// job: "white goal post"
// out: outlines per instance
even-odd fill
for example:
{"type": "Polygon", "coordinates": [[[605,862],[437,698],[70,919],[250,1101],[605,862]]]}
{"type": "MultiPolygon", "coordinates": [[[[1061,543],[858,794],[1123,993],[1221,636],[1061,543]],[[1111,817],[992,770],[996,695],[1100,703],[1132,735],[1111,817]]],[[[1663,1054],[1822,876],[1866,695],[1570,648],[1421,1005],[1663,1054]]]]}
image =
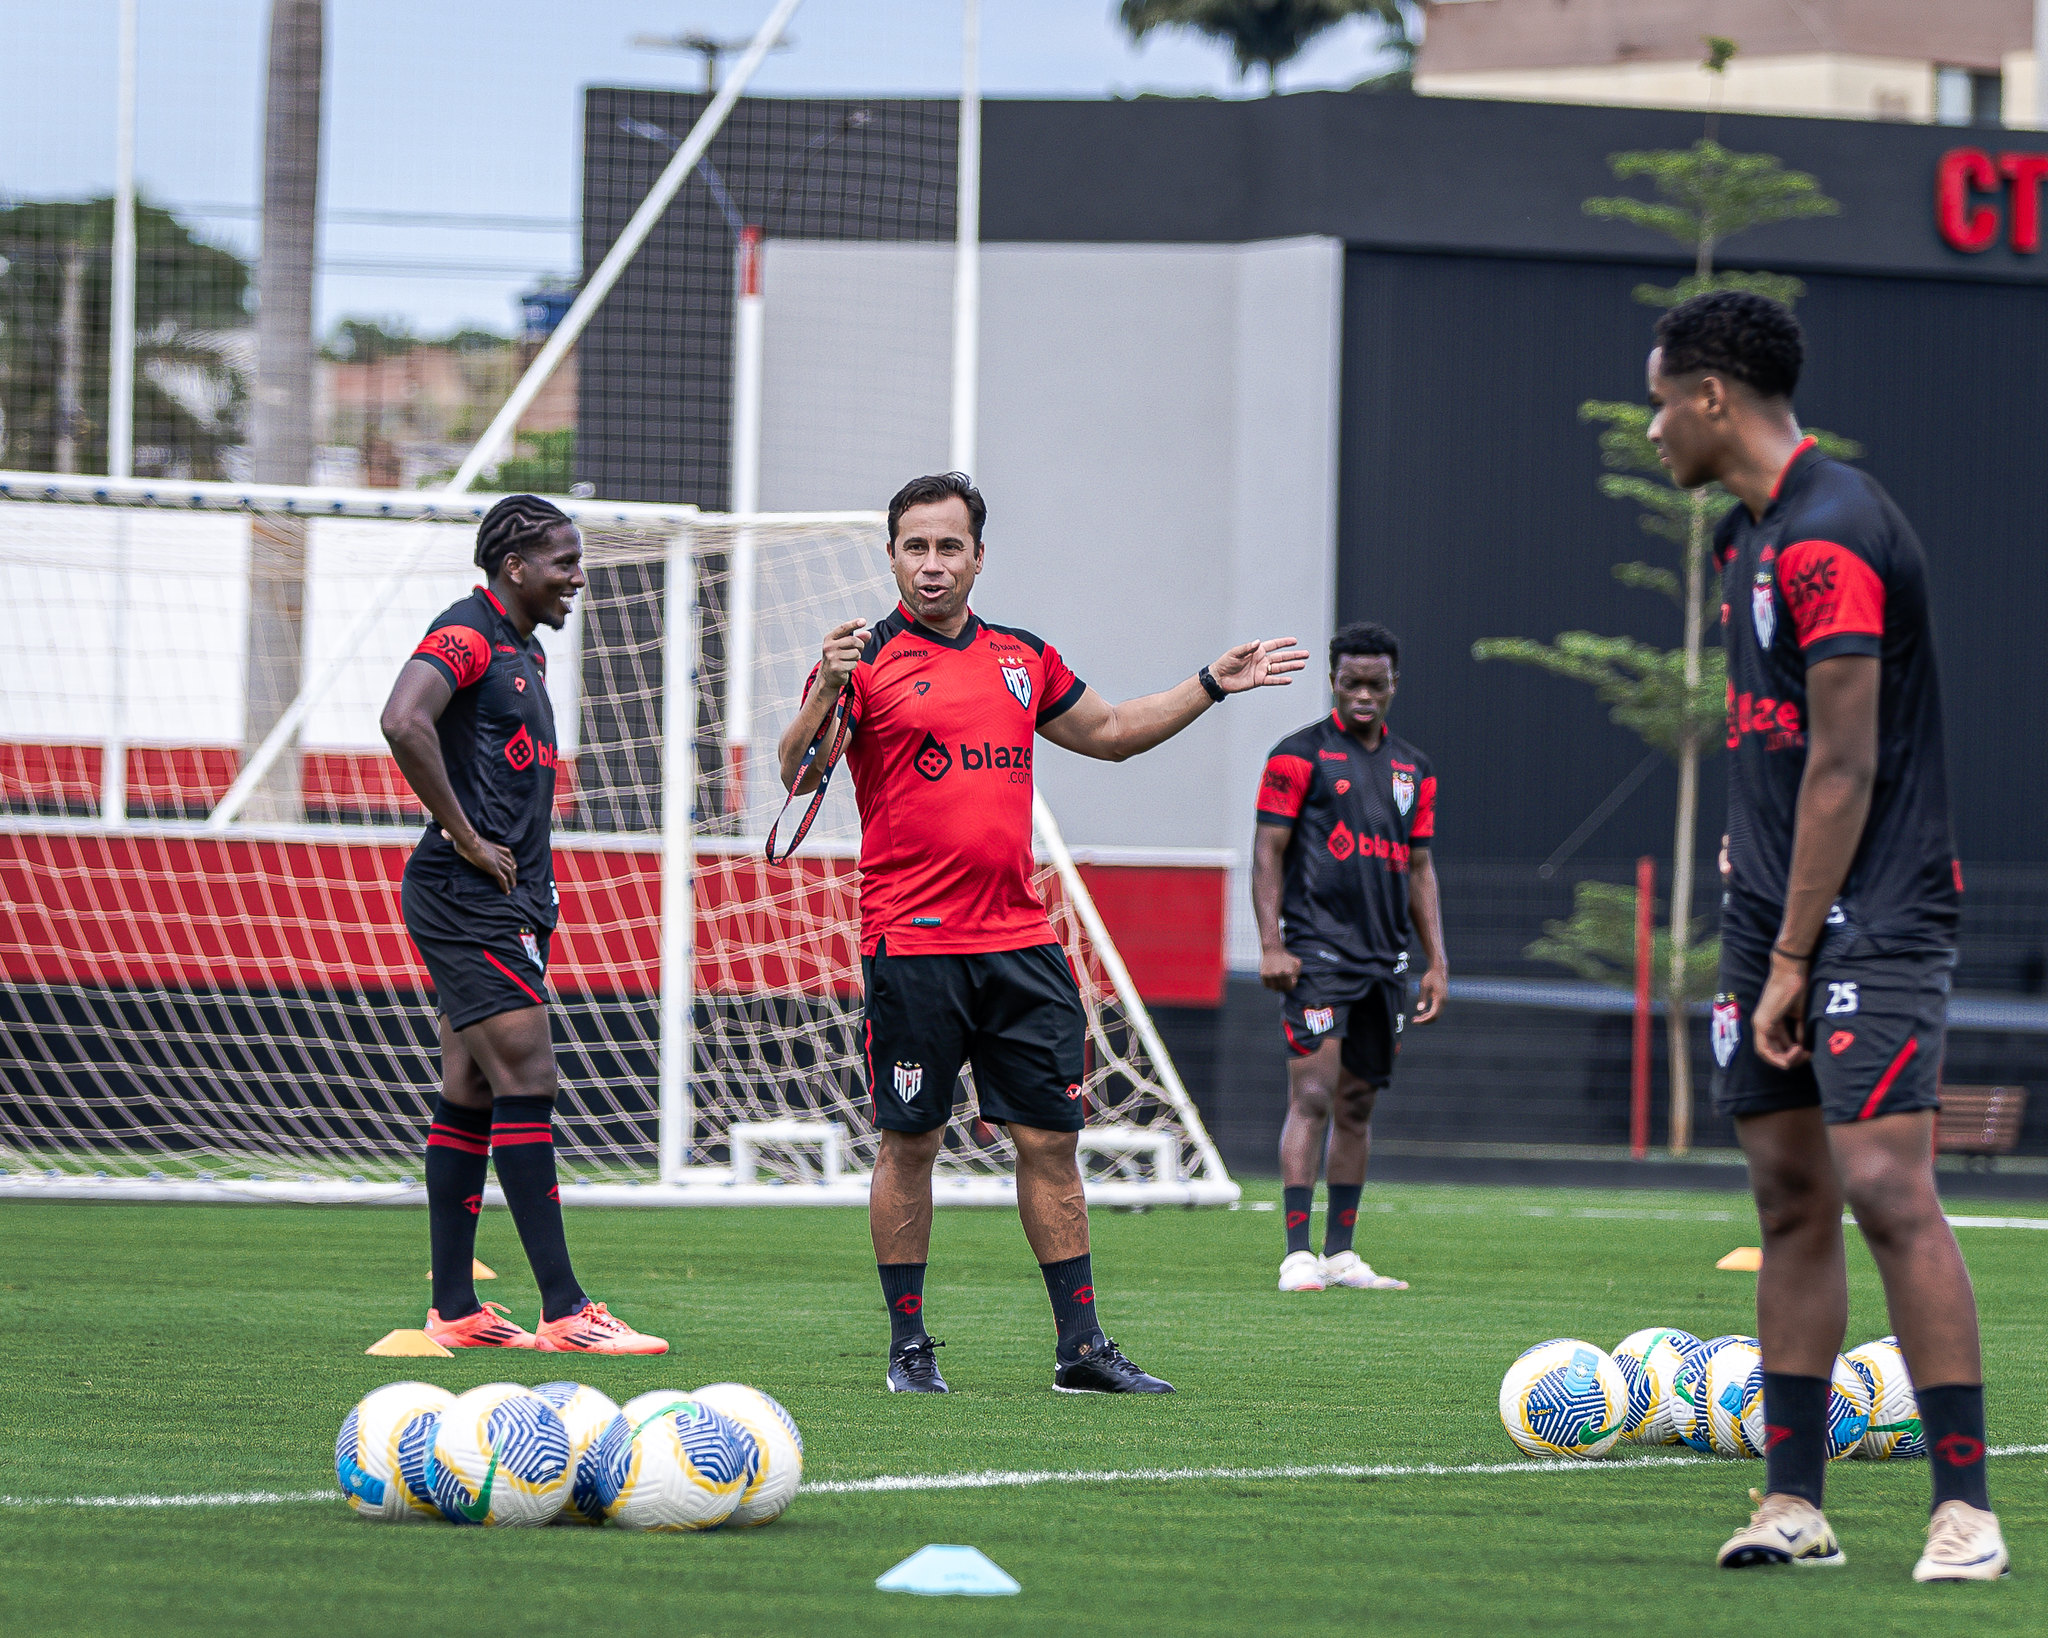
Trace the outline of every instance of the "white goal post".
{"type": "MultiPolygon", "coordinates": [[[[414,1202],[437,1061],[430,989],[397,915],[397,883],[423,817],[376,734],[376,712],[429,618],[473,585],[473,529],[496,495],[297,488],[0,472],[0,559],[11,589],[0,625],[0,1197],[414,1202]],[[287,816],[225,818],[219,804],[241,771],[247,582],[262,553],[295,550],[304,578],[299,674],[327,685],[303,707],[287,816]]],[[[564,1201],[598,1204],[825,1204],[864,1201],[875,1143],[858,1066],[857,820],[843,779],[799,855],[770,867],[760,847],[779,792],[769,780],[728,791],[731,743],[770,741],[798,698],[823,628],[889,606],[881,516],[871,512],[711,515],[686,506],[560,500],[584,531],[590,585],[562,633],[542,632],[560,740],[555,840],[563,913],[551,960],[564,1201]],[[750,632],[732,630],[729,563],[743,539],[753,562],[750,632]],[[733,652],[751,655],[749,687],[727,674],[733,652]],[[752,720],[727,720],[736,695],[752,720]]],[[[1090,1014],[1084,1174],[1099,1204],[1223,1204],[1239,1198],[1049,810],[1037,801],[1038,881],[1090,1014]]],[[[940,1202],[995,1204],[1015,1197],[1007,1141],[975,1119],[970,1087],[941,1151],[940,1202]]]]}

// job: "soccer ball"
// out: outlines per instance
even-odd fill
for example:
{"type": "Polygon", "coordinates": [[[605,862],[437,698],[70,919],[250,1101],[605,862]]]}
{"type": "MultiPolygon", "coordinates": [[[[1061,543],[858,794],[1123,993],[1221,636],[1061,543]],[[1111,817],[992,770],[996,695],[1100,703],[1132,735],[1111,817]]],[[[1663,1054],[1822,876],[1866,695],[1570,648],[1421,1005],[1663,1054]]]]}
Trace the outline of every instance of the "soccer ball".
{"type": "Polygon", "coordinates": [[[572,1449],[563,1419],[549,1402],[522,1386],[500,1383],[476,1387],[455,1398],[439,1416],[424,1484],[443,1517],[454,1523],[520,1527],[547,1525],[560,1512],[569,1495],[572,1449]]]}
{"type": "Polygon", "coordinates": [[[1926,1456],[1927,1448],[1910,1375],[1895,1336],[1887,1336],[1850,1351],[1846,1358],[1850,1366],[1864,1377],[1870,1388],[1870,1420],[1854,1454],[1863,1459],[1882,1460],[1926,1456]]]}
{"type": "Polygon", "coordinates": [[[607,1518],[629,1530],[682,1531],[716,1529],[731,1516],[759,1470],[762,1453],[752,1434],[718,1411],[680,1392],[658,1391],[634,1397],[611,1423],[598,1446],[596,1480],[599,1500],[607,1518]]]}
{"type": "Polygon", "coordinates": [[[431,1442],[439,1414],[455,1397],[437,1386],[414,1381],[386,1385],[365,1396],[346,1416],[336,1441],[335,1462],[338,1484],[351,1509],[361,1518],[383,1522],[431,1520],[437,1511],[423,1492],[408,1489],[402,1471],[401,1453],[409,1454],[415,1475],[424,1468],[423,1452],[431,1442]]]}
{"type": "Polygon", "coordinates": [[[558,1516],[558,1522],[602,1525],[605,1512],[597,1499],[595,1447],[613,1420],[619,1415],[619,1407],[609,1396],[589,1386],[572,1382],[557,1382],[538,1385],[533,1391],[554,1407],[562,1419],[569,1441],[571,1469],[568,1500],[558,1516]]]}
{"type": "Polygon", "coordinates": [[[1621,1437],[1650,1445],[1667,1445],[1679,1442],[1673,1418],[1675,1381],[1686,1360],[1702,1346],[1700,1339],[1687,1332],[1665,1328],[1646,1328],[1627,1336],[1613,1351],[1618,1366],[1631,1381],[1630,1412],[1621,1437]]]}
{"type": "Polygon", "coordinates": [[[721,1383],[698,1388],[690,1397],[730,1418],[754,1437],[760,1455],[756,1474],[727,1522],[732,1527],[749,1527],[767,1524],[780,1517],[797,1493],[802,1471],[802,1438],[793,1419],[780,1403],[758,1390],[738,1383],[721,1383]]]}
{"type": "MultiPolygon", "coordinates": [[[[1832,1371],[1826,1416],[1827,1458],[1833,1462],[1855,1453],[1870,1423],[1870,1385],[1862,1371],[1845,1356],[1838,1356],[1832,1371]]],[[[1746,1395],[1742,1419],[1742,1435],[1759,1452],[1766,1448],[1767,1431],[1762,1392],[1762,1367],[1760,1363],[1754,1376],[1753,1391],[1746,1395]]]]}
{"type": "Polygon", "coordinates": [[[1748,1430],[1752,1425],[1760,1436],[1763,1430],[1763,1377],[1761,1353],[1753,1338],[1727,1339],[1710,1355],[1704,1381],[1704,1407],[1709,1447],[1715,1455],[1734,1458],[1760,1457],[1765,1444],[1762,1437],[1750,1438],[1748,1430]]]}
{"type": "Polygon", "coordinates": [[[1686,1361],[1674,1379],[1670,1424],[1677,1442],[1703,1454],[1712,1453],[1713,1449],[1708,1412],[1708,1375],[1713,1355],[1726,1345],[1737,1342],[1748,1342],[1754,1347],[1754,1339],[1725,1336],[1703,1341],[1686,1361]]]}
{"type": "Polygon", "coordinates": [[[1508,1370],[1500,1388],[1499,1409],[1504,1426],[1517,1447],[1532,1456],[1600,1457],[1618,1440],[1629,1399],[1629,1385],[1620,1368],[1604,1349],[1576,1339],[1553,1339],[1526,1350],[1508,1370]]]}

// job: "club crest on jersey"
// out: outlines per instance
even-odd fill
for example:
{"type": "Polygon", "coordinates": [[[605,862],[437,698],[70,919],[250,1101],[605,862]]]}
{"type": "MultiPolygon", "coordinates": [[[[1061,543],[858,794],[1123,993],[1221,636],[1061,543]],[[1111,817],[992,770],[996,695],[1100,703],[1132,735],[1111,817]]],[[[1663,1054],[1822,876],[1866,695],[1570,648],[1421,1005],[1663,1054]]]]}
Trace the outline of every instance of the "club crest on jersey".
{"type": "Polygon", "coordinates": [[[1741,1030],[1739,1004],[1734,996],[1725,992],[1715,997],[1711,1015],[1711,1041],[1716,1064],[1725,1069],[1734,1056],[1739,1045],[1741,1030]]]}
{"type": "Polygon", "coordinates": [[[1022,661],[1003,660],[998,665],[1003,680],[1009,691],[1022,707],[1030,710],[1032,699],[1032,681],[1027,665],[1022,661]]]}
{"type": "Polygon", "coordinates": [[[1771,648],[1775,633],[1776,615],[1774,588],[1774,549],[1766,545],[1760,557],[1752,588],[1752,608],[1753,624],[1760,647],[1767,651],[1771,648]]]}
{"type": "Polygon", "coordinates": [[[529,928],[521,928],[518,935],[521,946],[531,963],[538,969],[544,969],[544,963],[535,934],[529,928]]]}
{"type": "Polygon", "coordinates": [[[1412,772],[1397,770],[1391,776],[1393,797],[1399,813],[1404,817],[1409,814],[1414,804],[1416,791],[1415,777],[1412,772]]]}
{"type": "Polygon", "coordinates": [[[1305,1026],[1311,1033],[1320,1034],[1328,1031],[1334,1026],[1334,1007],[1304,1008],[1303,1018],[1305,1026]]]}
{"type": "Polygon", "coordinates": [[[906,1100],[915,1098],[921,1089],[924,1072],[922,1064],[907,1064],[899,1061],[893,1067],[893,1085],[897,1096],[906,1100]]]}

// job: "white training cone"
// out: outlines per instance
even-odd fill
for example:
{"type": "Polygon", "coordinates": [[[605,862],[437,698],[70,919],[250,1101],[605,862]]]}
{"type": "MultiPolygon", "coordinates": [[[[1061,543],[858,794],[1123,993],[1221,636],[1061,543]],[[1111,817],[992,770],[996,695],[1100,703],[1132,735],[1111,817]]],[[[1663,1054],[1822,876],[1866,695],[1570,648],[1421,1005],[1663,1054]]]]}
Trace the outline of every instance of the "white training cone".
{"type": "Polygon", "coordinates": [[[925,1546],[881,1576],[875,1584],[878,1589],[929,1595],[1002,1595],[1020,1593],[1020,1585],[976,1547],[934,1544],[925,1546]]]}

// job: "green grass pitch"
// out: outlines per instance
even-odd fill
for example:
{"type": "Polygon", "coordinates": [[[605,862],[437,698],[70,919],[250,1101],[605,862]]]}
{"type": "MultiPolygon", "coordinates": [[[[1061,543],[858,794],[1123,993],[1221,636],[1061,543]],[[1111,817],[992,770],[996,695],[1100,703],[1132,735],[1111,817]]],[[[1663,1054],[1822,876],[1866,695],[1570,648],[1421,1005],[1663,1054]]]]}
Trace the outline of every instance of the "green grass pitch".
{"type": "MultiPolygon", "coordinates": [[[[1712,1266],[1755,1228],[1740,1197],[1372,1186],[1360,1221],[1365,1254],[1415,1282],[1409,1293],[1277,1294],[1278,1217],[1250,1210],[1097,1214],[1094,1251],[1108,1331],[1181,1391],[1163,1400],[1072,1398],[1050,1392],[1050,1327],[1041,1285],[1012,1214],[941,1213],[927,1308],[954,1396],[910,1399],[881,1390],[886,1333],[862,1214],[841,1210],[578,1211],[570,1221],[580,1272],[595,1294],[677,1344],[667,1359],[366,1359],[364,1345],[425,1312],[425,1221],[417,1211],[0,1202],[0,1495],[0,1630],[20,1634],[237,1633],[1045,1633],[1562,1633],[2039,1634],[2048,1628],[2048,1459],[2018,1455],[1995,1463],[1992,1490],[2019,1568],[2003,1585],[1919,1588],[1907,1579],[1925,1521],[1925,1465],[1842,1463],[1832,1471],[1828,1508],[1850,1558],[1843,1571],[1716,1572],[1711,1553],[1745,1512],[1762,1464],[1700,1462],[1621,1471],[1054,1483],[973,1490],[806,1495],[770,1530],[700,1536],[371,1527],[333,1501],[166,1508],[15,1505],[20,1498],[307,1491],[331,1484],[332,1437],[350,1403],[374,1385],[415,1374],[457,1391],[488,1380],[579,1376],[614,1395],[737,1377],[775,1393],[800,1420],[811,1481],[974,1472],[1517,1462],[1494,1411],[1499,1376],[1522,1346],[1560,1334],[1611,1344],[1640,1325],[1671,1322],[1703,1335],[1753,1329],[1753,1280],[1712,1266]],[[877,1575],[927,1542],[976,1544],[1023,1583],[1015,1598],[930,1600],[874,1591],[877,1575]]],[[[1985,1319],[1993,1445],[2048,1443],[2048,1234],[1964,1228],[1985,1319]]],[[[537,1306],[508,1217],[487,1214],[478,1253],[506,1277],[486,1290],[531,1324],[537,1306]]],[[[1887,1330],[1874,1270],[1854,1251],[1852,1343],[1887,1330]]]]}

